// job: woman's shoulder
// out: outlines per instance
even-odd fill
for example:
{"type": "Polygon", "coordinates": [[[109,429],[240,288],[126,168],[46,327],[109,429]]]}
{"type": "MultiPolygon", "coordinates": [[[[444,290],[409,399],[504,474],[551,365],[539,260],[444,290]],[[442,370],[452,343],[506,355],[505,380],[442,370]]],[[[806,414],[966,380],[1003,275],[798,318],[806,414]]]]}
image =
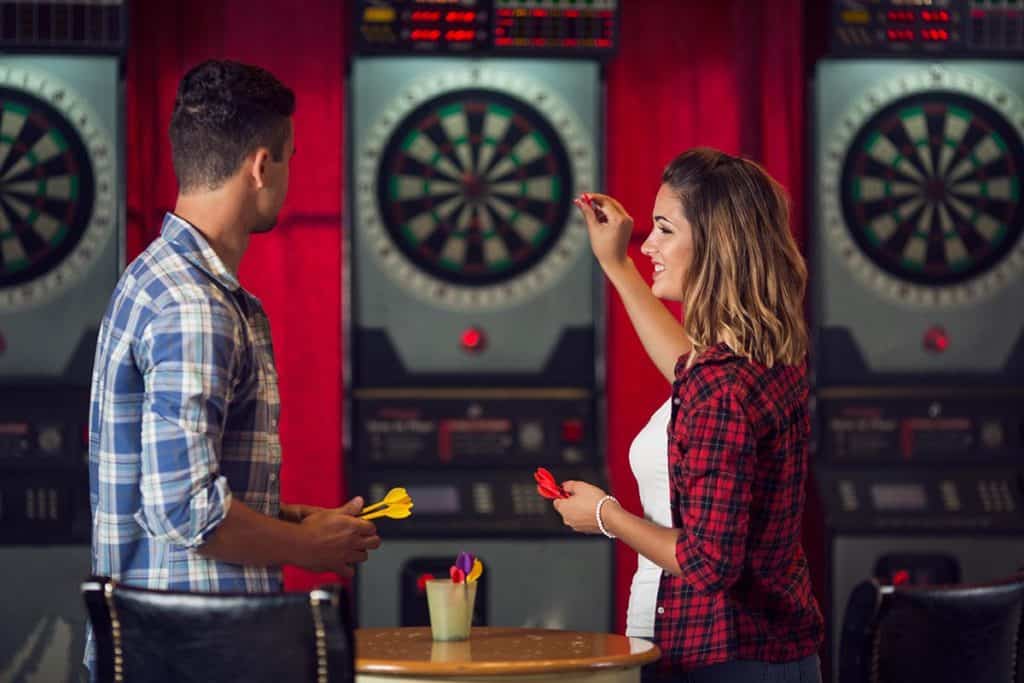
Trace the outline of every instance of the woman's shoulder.
{"type": "MultiPolygon", "coordinates": [[[[674,391],[675,398],[690,405],[730,397],[735,399],[744,407],[763,403],[766,398],[772,402],[779,402],[786,398],[806,398],[808,385],[806,360],[796,364],[784,364],[778,363],[768,366],[733,351],[725,344],[718,344],[705,350],[687,367],[678,367],[674,391]]],[[[680,366],[689,359],[685,356],[680,359],[680,366]]]]}

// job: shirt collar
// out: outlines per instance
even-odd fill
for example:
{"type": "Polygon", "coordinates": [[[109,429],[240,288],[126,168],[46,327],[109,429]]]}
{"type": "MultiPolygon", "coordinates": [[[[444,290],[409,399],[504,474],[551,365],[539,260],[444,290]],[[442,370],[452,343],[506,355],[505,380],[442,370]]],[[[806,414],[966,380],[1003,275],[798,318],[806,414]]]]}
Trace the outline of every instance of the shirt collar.
{"type": "Polygon", "coordinates": [[[160,234],[177,253],[201,270],[232,293],[240,290],[241,286],[236,276],[230,272],[202,234],[193,226],[172,212],[166,212],[160,234]]]}
{"type": "Polygon", "coordinates": [[[693,351],[683,355],[678,360],[675,367],[675,376],[677,380],[683,379],[686,374],[695,367],[703,364],[718,363],[738,356],[726,343],[720,342],[707,348],[695,358],[693,365],[687,369],[687,363],[693,351]]]}

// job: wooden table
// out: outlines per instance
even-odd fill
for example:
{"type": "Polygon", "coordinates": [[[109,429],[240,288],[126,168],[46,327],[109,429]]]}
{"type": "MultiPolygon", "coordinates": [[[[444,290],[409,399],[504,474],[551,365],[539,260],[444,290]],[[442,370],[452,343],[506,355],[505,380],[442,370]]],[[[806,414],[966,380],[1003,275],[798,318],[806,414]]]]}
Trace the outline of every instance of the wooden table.
{"type": "Polygon", "coordinates": [[[411,628],[369,628],[356,630],[356,683],[428,683],[480,681],[509,682],[557,680],[561,683],[639,683],[641,666],[659,658],[660,650],[646,640],[605,633],[519,628],[473,627],[469,641],[433,642],[429,627],[411,628]]]}

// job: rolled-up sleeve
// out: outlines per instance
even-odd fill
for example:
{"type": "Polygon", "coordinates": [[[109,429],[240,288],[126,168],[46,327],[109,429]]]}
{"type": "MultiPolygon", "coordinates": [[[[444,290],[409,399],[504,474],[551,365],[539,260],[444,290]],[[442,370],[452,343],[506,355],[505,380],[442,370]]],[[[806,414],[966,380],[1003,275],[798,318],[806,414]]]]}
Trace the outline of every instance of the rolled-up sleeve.
{"type": "Polygon", "coordinates": [[[192,300],[176,301],[164,306],[147,326],[136,350],[137,361],[146,379],[142,421],[141,508],[135,515],[137,521],[150,536],[159,541],[191,548],[200,546],[225,517],[231,501],[231,492],[226,479],[220,472],[221,442],[240,340],[237,315],[222,303],[201,297],[192,300]]]}
{"type": "Polygon", "coordinates": [[[699,593],[712,593],[729,587],[737,581],[743,566],[749,524],[756,456],[756,440],[745,412],[728,387],[724,387],[713,396],[692,406],[690,410],[677,416],[685,435],[679,447],[686,449],[676,461],[682,463],[674,479],[678,489],[679,511],[683,532],[678,537],[675,552],[684,580],[699,593]]]}

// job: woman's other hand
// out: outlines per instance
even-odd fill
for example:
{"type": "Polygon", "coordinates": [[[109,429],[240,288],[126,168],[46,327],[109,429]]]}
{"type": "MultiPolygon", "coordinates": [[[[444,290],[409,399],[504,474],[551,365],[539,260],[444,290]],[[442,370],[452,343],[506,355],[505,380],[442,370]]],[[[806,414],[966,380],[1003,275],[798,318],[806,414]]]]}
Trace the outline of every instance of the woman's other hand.
{"type": "Polygon", "coordinates": [[[587,227],[591,247],[595,256],[605,273],[625,265],[629,260],[627,250],[634,223],[632,218],[618,201],[608,195],[586,193],[575,199],[574,203],[584,217],[587,227]]]}
{"type": "Polygon", "coordinates": [[[563,483],[563,487],[568,494],[569,498],[554,500],[554,508],[562,517],[565,524],[580,533],[594,534],[601,533],[596,522],[595,510],[598,501],[607,494],[600,488],[586,482],[569,480],[563,483]]]}

